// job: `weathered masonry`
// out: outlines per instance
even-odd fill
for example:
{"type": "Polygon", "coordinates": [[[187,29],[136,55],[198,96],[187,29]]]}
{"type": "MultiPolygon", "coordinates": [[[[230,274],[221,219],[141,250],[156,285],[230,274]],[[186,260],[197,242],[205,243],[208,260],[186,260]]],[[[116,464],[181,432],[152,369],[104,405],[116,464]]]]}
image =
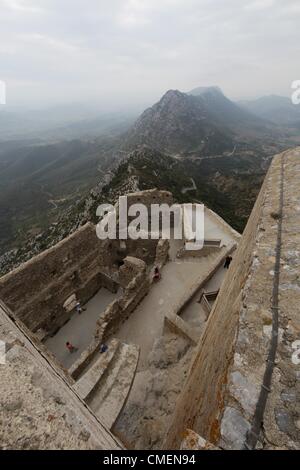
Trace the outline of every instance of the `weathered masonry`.
{"type": "MultiPolygon", "coordinates": [[[[0,356],[0,449],[81,449],[161,448],[170,449],[300,449],[300,363],[296,348],[300,337],[300,147],[275,156],[266,177],[242,238],[208,208],[205,213],[206,221],[205,245],[202,253],[187,253],[183,244],[175,240],[108,241],[100,242],[95,236],[95,227],[89,224],[55,246],[0,279],[0,337],[6,353],[0,356]],[[73,355],[61,349],[67,333],[80,349],[73,355]],[[88,308],[80,315],[72,308],[77,298],[88,308]],[[153,266],[160,266],[161,280],[157,283],[153,281],[153,266]],[[224,268],[224,261],[230,254],[233,260],[228,270],[224,268]],[[103,355],[100,349],[104,342],[108,349],[103,355]]],[[[171,193],[154,190],[131,194],[131,202],[173,202],[171,193]]]]}
{"type": "MultiPolygon", "coordinates": [[[[231,266],[223,284],[205,330],[198,345],[191,371],[177,404],[171,425],[164,444],[164,448],[178,448],[190,429],[207,440],[225,449],[257,448],[262,449],[300,449],[300,365],[292,361],[295,342],[300,339],[300,148],[275,156],[265,180],[231,266]],[[275,344],[275,358],[272,362],[270,387],[266,382],[266,377],[269,373],[270,352],[275,344]]],[[[192,440],[185,439],[184,445],[198,446],[194,435],[192,440]]]]}

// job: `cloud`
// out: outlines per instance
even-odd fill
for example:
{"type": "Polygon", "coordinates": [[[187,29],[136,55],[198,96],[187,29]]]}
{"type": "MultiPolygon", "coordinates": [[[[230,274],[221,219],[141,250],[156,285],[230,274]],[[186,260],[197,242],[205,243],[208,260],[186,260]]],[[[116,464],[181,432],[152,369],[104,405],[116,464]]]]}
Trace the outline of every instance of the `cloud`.
{"type": "Polygon", "coordinates": [[[250,2],[245,6],[246,10],[263,10],[268,9],[274,5],[275,1],[276,0],[256,0],[251,2],[250,2]]]}
{"type": "Polygon", "coordinates": [[[43,10],[37,5],[30,2],[26,0],[3,0],[0,4],[1,6],[1,3],[9,9],[19,12],[37,13],[43,10]]]}
{"type": "Polygon", "coordinates": [[[116,106],[120,102],[129,105],[145,102],[150,104],[169,88],[187,90],[200,85],[218,84],[230,96],[237,98],[270,93],[288,94],[291,82],[298,78],[298,62],[300,43],[299,23],[300,11],[298,0],[249,0],[245,2],[237,0],[118,0],[33,0],[0,0],[0,79],[6,81],[10,98],[13,102],[44,103],[63,100],[96,100],[116,106]]]}

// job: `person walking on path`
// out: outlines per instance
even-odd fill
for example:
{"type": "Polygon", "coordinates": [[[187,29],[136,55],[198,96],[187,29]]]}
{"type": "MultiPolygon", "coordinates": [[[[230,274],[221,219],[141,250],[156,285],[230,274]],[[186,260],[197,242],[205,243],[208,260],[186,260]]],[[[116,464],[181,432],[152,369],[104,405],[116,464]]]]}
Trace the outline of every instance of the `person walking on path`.
{"type": "Polygon", "coordinates": [[[229,269],[230,263],[231,265],[232,258],[231,256],[227,256],[225,260],[224,267],[224,268],[229,269]]]}
{"type": "Polygon", "coordinates": [[[77,302],[75,307],[78,314],[80,314],[84,311],[86,310],[86,309],[82,307],[80,301],[77,302]]]}

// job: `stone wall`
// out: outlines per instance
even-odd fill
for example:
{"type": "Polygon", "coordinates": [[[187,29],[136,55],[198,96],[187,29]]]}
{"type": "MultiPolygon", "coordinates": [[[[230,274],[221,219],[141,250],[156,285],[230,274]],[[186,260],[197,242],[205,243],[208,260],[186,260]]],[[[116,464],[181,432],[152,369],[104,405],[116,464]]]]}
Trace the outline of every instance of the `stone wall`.
{"type": "Polygon", "coordinates": [[[91,224],[87,224],[76,232],[53,247],[40,254],[10,273],[0,279],[0,297],[23,323],[34,332],[41,328],[49,332],[58,328],[67,320],[69,315],[62,306],[71,294],[76,293],[78,299],[83,303],[96,293],[102,285],[108,286],[107,278],[100,273],[106,270],[106,266],[111,266],[115,255],[111,241],[101,241],[96,237],[95,227],[91,224]]]}
{"type": "Polygon", "coordinates": [[[285,152],[274,158],[267,180],[266,195],[259,224],[257,228],[256,244],[248,279],[242,294],[242,301],[234,356],[228,373],[226,393],[224,397],[224,408],[219,420],[220,424],[219,446],[226,449],[244,449],[248,432],[254,423],[254,417],[263,382],[271,341],[273,334],[277,342],[277,349],[271,384],[263,417],[263,428],[259,434],[256,449],[300,449],[300,365],[292,361],[294,341],[300,341],[300,283],[299,279],[300,267],[300,149],[285,152]],[[277,281],[275,270],[278,232],[281,232],[278,302],[278,306],[273,311],[274,285],[277,281]],[[281,180],[283,181],[282,192],[283,196],[282,215],[280,202],[281,180]],[[278,336],[274,329],[278,317],[278,336]],[[280,217],[282,226],[278,225],[280,217]]]}
{"type": "Polygon", "coordinates": [[[300,251],[299,233],[300,225],[300,148],[275,156],[271,165],[237,250],[208,321],[207,326],[200,340],[190,373],[177,403],[173,419],[164,444],[164,448],[178,448],[187,429],[191,429],[212,443],[226,449],[245,449],[246,438],[253,424],[264,376],[276,314],[272,313],[272,303],[277,235],[279,224],[278,220],[281,182],[281,160],[284,168],[283,183],[284,187],[281,256],[279,280],[279,328],[278,343],[271,387],[268,391],[267,405],[263,417],[263,427],[259,433],[257,448],[270,449],[299,449],[300,435],[300,408],[299,365],[292,363],[293,342],[299,339],[300,287],[299,283],[300,251]]]}
{"type": "MultiPolygon", "coordinates": [[[[133,193],[127,194],[127,202],[128,208],[134,204],[144,204],[149,210],[152,204],[164,204],[173,205],[173,197],[172,192],[155,189],[151,189],[149,190],[141,191],[133,193]]],[[[117,206],[118,208],[118,203],[117,206]]],[[[150,210],[149,213],[150,215],[150,210]]]]}
{"type": "Polygon", "coordinates": [[[140,259],[144,261],[148,264],[152,264],[155,260],[157,244],[158,244],[158,240],[152,239],[143,239],[133,240],[129,239],[125,241],[126,248],[124,251],[124,256],[132,256],[140,259]]]}
{"type": "Polygon", "coordinates": [[[177,258],[201,258],[215,253],[220,252],[221,248],[220,246],[205,246],[205,244],[201,250],[186,250],[185,246],[180,249],[177,254],[177,258]]]}
{"type": "Polygon", "coordinates": [[[127,284],[122,297],[113,301],[100,316],[97,324],[93,340],[87,349],[82,353],[80,357],[69,370],[70,374],[76,381],[86,367],[92,360],[95,356],[101,344],[106,341],[114,335],[121,325],[126,320],[149,291],[151,283],[150,278],[146,270],[145,262],[138,260],[139,269],[134,278],[127,284]]]}
{"type": "MultiPolygon", "coordinates": [[[[150,234],[151,228],[151,204],[166,204],[170,207],[173,203],[173,196],[171,192],[152,189],[129,194],[127,194],[127,205],[128,209],[134,204],[143,204],[148,210],[148,228],[150,234]]],[[[143,260],[148,264],[152,264],[155,260],[158,241],[157,239],[152,239],[149,235],[148,239],[143,239],[133,240],[129,239],[119,242],[124,246],[123,253],[143,260]]],[[[119,205],[118,202],[115,207],[118,215],[119,205]]],[[[128,221],[134,218],[136,217],[128,217],[128,221]]]]}
{"type": "MultiPolygon", "coordinates": [[[[70,313],[65,311],[64,304],[69,297],[74,294],[83,304],[87,301],[103,286],[115,291],[116,287],[110,277],[117,279],[119,267],[126,256],[133,256],[151,264],[155,261],[158,240],[150,239],[126,240],[98,240],[96,233],[95,226],[89,223],[51,248],[38,255],[0,279],[0,297],[23,323],[34,332],[42,330],[44,336],[52,333],[62,326],[69,318],[70,313]]],[[[127,195],[128,208],[134,203],[143,203],[148,208],[154,203],[172,203],[172,194],[166,191],[161,191],[156,190],[143,191],[127,195]]]]}
{"type": "Polygon", "coordinates": [[[168,260],[169,256],[169,253],[170,243],[168,239],[160,239],[157,245],[156,250],[156,254],[155,258],[154,265],[160,269],[165,265],[168,260]]]}
{"type": "Polygon", "coordinates": [[[205,330],[199,342],[189,377],[178,400],[173,418],[164,444],[165,448],[175,449],[179,447],[185,429],[192,429],[208,440],[214,442],[219,435],[219,428],[218,415],[223,405],[223,396],[229,365],[232,360],[242,298],[242,291],[246,283],[252,262],[258,224],[262,213],[262,206],[265,196],[266,183],[264,183],[241,240],[210,316],[205,330]]]}
{"type": "Polygon", "coordinates": [[[109,449],[121,450],[122,446],[118,441],[93,414],[86,405],[74,391],[59,369],[38,350],[32,341],[22,329],[22,325],[17,325],[10,319],[11,313],[0,303],[0,339],[6,343],[6,363],[0,365],[1,378],[0,387],[1,404],[0,409],[0,449],[5,450],[30,450],[72,449],[76,450],[109,449]]]}
{"type": "MultiPolygon", "coordinates": [[[[130,282],[137,276],[137,274],[145,272],[147,266],[144,260],[133,256],[127,256],[123,261],[123,263],[119,270],[119,275],[118,280],[119,284],[123,287],[127,287],[130,282]]],[[[151,247],[151,261],[149,261],[150,266],[152,264],[160,269],[164,266],[168,259],[169,253],[169,240],[165,239],[161,239],[157,240],[145,240],[147,248],[151,247]]]]}
{"type": "Polygon", "coordinates": [[[124,292],[123,296],[115,301],[106,310],[103,317],[98,322],[99,329],[96,336],[102,337],[104,341],[114,334],[119,328],[123,322],[127,320],[130,315],[149,291],[151,282],[145,268],[143,272],[138,273],[132,281],[128,285],[124,292]]]}
{"type": "Polygon", "coordinates": [[[192,344],[197,345],[198,341],[198,336],[190,325],[180,317],[181,314],[184,309],[189,303],[194,296],[201,288],[204,285],[213,277],[216,272],[224,263],[225,258],[236,249],[236,243],[234,242],[227,247],[222,247],[212,263],[201,275],[197,281],[188,289],[173,311],[166,311],[164,321],[169,330],[190,340],[192,344]]]}
{"type": "Polygon", "coordinates": [[[140,273],[144,273],[146,269],[146,265],[144,261],[140,259],[133,257],[129,257],[129,256],[124,259],[124,264],[120,267],[119,272],[119,282],[122,287],[126,288],[131,281],[140,273]]]}

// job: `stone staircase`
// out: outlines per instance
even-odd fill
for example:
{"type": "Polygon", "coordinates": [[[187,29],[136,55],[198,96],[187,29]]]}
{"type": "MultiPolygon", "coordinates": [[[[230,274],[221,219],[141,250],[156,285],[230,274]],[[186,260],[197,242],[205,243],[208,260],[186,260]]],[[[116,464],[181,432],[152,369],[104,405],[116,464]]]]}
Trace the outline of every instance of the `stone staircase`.
{"type": "Polygon", "coordinates": [[[117,339],[113,339],[109,344],[108,350],[104,353],[100,354],[95,358],[88,369],[78,380],[73,387],[77,393],[81,396],[82,399],[87,400],[89,396],[94,389],[97,385],[101,378],[111,362],[119,346],[119,342],[117,339]]]}
{"type": "Polygon", "coordinates": [[[135,375],[139,357],[139,347],[135,345],[122,343],[118,339],[113,339],[109,344],[108,350],[104,353],[98,355],[88,369],[73,386],[76,391],[86,402],[103,423],[109,428],[111,428],[122,410],[125,404],[131,388],[135,375]]]}

